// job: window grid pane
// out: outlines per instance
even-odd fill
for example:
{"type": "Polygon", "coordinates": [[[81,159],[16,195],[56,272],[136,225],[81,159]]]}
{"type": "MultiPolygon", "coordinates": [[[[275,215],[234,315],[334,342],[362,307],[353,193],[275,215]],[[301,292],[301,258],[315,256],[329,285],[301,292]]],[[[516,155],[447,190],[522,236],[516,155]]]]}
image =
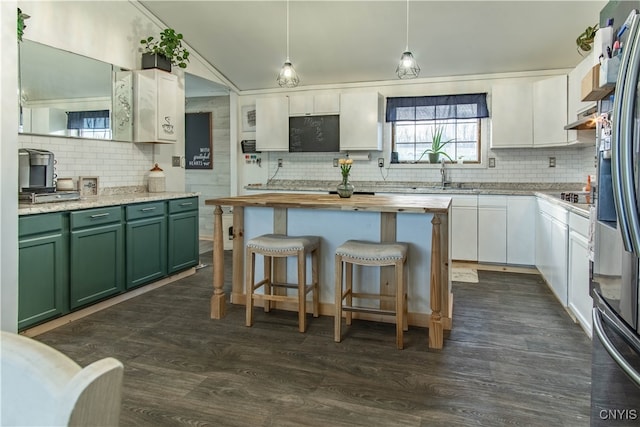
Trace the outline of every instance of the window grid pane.
{"type": "Polygon", "coordinates": [[[393,151],[397,151],[399,162],[417,163],[428,163],[428,157],[424,151],[430,149],[434,131],[438,128],[443,128],[442,141],[449,141],[443,150],[455,161],[462,155],[466,163],[480,163],[480,119],[448,119],[446,120],[434,120],[398,121],[393,124],[393,151]]]}

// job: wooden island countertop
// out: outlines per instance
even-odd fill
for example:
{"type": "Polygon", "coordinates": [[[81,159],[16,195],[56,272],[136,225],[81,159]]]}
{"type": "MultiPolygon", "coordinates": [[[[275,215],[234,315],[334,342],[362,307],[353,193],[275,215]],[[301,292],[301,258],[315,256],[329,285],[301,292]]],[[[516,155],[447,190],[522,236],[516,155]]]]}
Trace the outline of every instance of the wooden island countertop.
{"type": "Polygon", "coordinates": [[[451,202],[451,197],[434,195],[354,195],[349,198],[342,198],[334,194],[266,193],[204,200],[206,205],[214,205],[252,207],[298,208],[384,212],[444,213],[448,213],[451,202]]]}
{"type": "MultiPolygon", "coordinates": [[[[288,234],[288,210],[322,210],[346,212],[364,212],[379,213],[379,233],[374,237],[383,241],[396,241],[398,217],[408,214],[428,215],[425,220],[431,219],[431,237],[417,235],[422,244],[427,246],[430,263],[413,266],[422,271],[424,288],[428,293],[428,306],[431,312],[414,314],[414,324],[429,327],[428,341],[431,348],[443,348],[443,329],[450,329],[452,322],[452,297],[450,293],[450,277],[449,272],[450,256],[448,250],[448,228],[451,204],[451,197],[436,195],[354,195],[349,198],[341,198],[336,194],[265,193],[205,200],[205,205],[214,206],[213,285],[214,290],[211,300],[211,319],[219,319],[225,316],[224,271],[224,253],[222,219],[222,206],[233,206],[233,262],[231,303],[244,303],[245,208],[268,208],[273,210],[273,228],[270,232],[288,234]]],[[[395,285],[388,286],[394,279],[389,270],[382,268],[380,272],[380,282],[385,284],[383,293],[395,293],[395,285]]],[[[276,274],[286,274],[286,265],[274,265],[276,274]]],[[[332,315],[332,305],[327,305],[324,315],[332,315]]],[[[333,259],[333,254],[327,254],[326,262],[333,259]]],[[[321,212],[317,212],[318,222],[322,221],[321,212]]],[[[350,221],[359,221],[356,216],[350,221]]],[[[333,226],[328,222],[326,229],[333,226]]]]}

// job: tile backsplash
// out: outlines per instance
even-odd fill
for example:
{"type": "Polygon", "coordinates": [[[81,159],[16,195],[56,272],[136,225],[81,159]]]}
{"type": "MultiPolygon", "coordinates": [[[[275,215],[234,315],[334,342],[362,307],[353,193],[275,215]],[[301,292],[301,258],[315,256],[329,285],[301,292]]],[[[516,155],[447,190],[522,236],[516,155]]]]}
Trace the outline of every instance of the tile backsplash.
{"type": "Polygon", "coordinates": [[[147,172],[153,165],[153,144],[135,143],[88,139],[64,138],[19,134],[18,139],[18,148],[37,148],[52,151],[56,161],[56,172],[58,177],[72,177],[77,187],[78,176],[99,176],[99,185],[101,190],[112,187],[145,186],[147,172]]]}
{"type": "MultiPolygon", "coordinates": [[[[495,158],[495,168],[487,168],[488,160],[482,165],[446,165],[447,179],[454,182],[494,182],[543,183],[586,182],[587,175],[595,173],[595,146],[577,148],[513,149],[489,150],[487,158],[495,158]],[[549,157],[555,158],[556,167],[549,167],[549,157]]],[[[339,181],[340,173],[338,168],[333,167],[333,158],[344,157],[344,153],[297,153],[276,152],[261,154],[268,167],[268,176],[280,180],[293,180],[297,179],[326,181],[331,180],[339,181]],[[277,171],[277,159],[283,159],[284,166],[277,171]]],[[[377,166],[377,157],[385,157],[379,152],[371,152],[371,160],[355,160],[351,175],[352,181],[392,181],[437,182],[441,179],[439,165],[393,165],[389,168],[388,159],[385,159],[385,167],[381,169],[377,166]]]]}

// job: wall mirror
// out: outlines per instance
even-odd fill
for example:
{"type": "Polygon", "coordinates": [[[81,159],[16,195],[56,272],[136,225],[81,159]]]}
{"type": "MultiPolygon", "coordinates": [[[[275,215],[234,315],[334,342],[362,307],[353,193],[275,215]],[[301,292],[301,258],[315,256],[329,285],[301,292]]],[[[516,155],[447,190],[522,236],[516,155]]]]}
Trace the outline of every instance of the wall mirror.
{"type": "Polygon", "coordinates": [[[127,141],[132,141],[133,132],[132,101],[132,73],[101,61],[24,39],[19,45],[19,57],[20,115],[19,132],[29,134],[127,141]]]}

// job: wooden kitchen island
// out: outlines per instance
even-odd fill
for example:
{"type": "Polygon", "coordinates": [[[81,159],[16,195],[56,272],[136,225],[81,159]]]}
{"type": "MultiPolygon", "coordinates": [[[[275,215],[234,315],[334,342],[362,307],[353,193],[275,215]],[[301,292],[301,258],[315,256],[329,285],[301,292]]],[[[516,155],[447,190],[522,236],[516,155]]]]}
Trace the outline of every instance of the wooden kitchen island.
{"type": "MultiPolygon", "coordinates": [[[[451,293],[449,239],[449,221],[451,198],[443,196],[407,195],[355,195],[350,198],[341,198],[337,195],[277,193],[267,193],[205,200],[205,205],[214,206],[213,293],[211,300],[211,319],[221,319],[225,314],[223,232],[222,225],[222,206],[233,208],[233,262],[231,304],[245,304],[244,284],[245,240],[267,233],[298,235],[317,235],[322,237],[320,261],[320,298],[322,315],[334,315],[334,250],[347,239],[354,239],[387,242],[402,241],[410,244],[407,263],[407,280],[409,325],[429,327],[429,347],[438,349],[443,347],[443,330],[452,328],[452,297],[451,293]]],[[[359,282],[366,286],[380,286],[374,290],[386,295],[394,295],[393,267],[362,270],[359,282]]],[[[295,271],[287,272],[286,259],[276,259],[275,272],[276,280],[284,281],[295,271]]],[[[361,314],[359,318],[384,321],[380,316],[361,314]]],[[[261,263],[256,263],[256,277],[261,277],[261,263]]],[[[283,304],[277,308],[291,309],[283,304]]]]}

